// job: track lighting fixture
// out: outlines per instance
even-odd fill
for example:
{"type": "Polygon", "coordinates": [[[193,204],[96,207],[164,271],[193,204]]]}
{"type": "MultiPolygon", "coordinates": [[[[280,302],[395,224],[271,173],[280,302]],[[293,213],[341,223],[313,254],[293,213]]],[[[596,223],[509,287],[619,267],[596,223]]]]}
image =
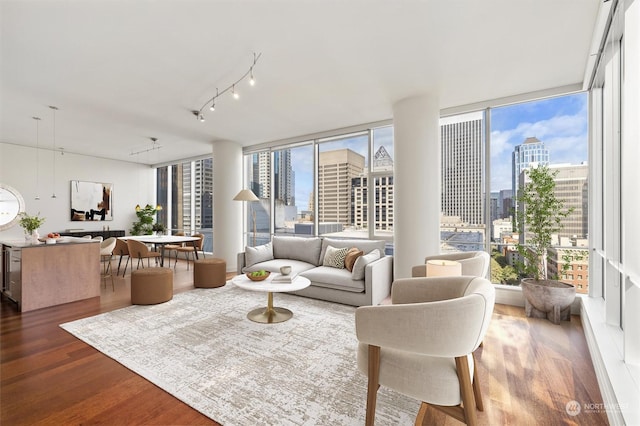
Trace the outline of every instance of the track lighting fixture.
{"type": "Polygon", "coordinates": [[[203,111],[208,105],[210,111],[214,111],[215,109],[217,98],[229,91],[231,91],[232,97],[235,99],[239,99],[239,94],[235,88],[236,85],[249,76],[249,85],[254,86],[256,82],[254,77],[253,70],[257,62],[261,56],[261,53],[258,54],[254,53],[253,62],[247,72],[225,89],[220,91],[216,87],[216,94],[211,98],[207,100],[199,110],[193,110],[192,113],[201,123],[205,121],[203,111]]]}

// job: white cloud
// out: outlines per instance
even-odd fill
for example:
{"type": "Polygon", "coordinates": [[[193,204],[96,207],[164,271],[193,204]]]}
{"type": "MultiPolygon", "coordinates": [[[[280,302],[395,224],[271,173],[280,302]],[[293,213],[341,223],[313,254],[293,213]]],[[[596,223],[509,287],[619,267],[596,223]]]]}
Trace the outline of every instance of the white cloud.
{"type": "Polygon", "coordinates": [[[582,111],[574,115],[560,115],[549,119],[532,122],[522,122],[512,129],[491,132],[491,185],[492,191],[504,189],[511,189],[512,170],[511,165],[511,155],[516,145],[522,144],[527,137],[535,137],[542,141],[549,150],[551,163],[565,163],[578,164],[587,160],[587,116],[583,107],[582,111]]]}

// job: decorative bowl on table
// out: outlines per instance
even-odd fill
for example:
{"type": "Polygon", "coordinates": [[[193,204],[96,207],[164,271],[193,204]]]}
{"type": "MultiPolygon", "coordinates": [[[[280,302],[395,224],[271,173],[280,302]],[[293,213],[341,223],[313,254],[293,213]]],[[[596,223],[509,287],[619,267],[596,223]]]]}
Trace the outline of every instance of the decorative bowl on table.
{"type": "Polygon", "coordinates": [[[251,275],[255,273],[256,272],[251,272],[244,274],[252,281],[262,281],[269,277],[270,273],[271,272],[265,271],[261,271],[264,273],[260,275],[251,275]]]}

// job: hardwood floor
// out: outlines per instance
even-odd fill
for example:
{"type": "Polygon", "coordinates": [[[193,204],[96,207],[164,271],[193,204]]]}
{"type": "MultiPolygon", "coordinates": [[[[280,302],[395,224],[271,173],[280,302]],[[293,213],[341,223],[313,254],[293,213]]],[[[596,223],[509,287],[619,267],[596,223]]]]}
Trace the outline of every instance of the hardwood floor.
{"type": "MultiPolygon", "coordinates": [[[[0,425],[71,424],[144,425],[214,425],[218,424],[64,331],[58,324],[116,309],[130,305],[130,277],[128,273],[125,278],[115,278],[115,292],[109,280],[102,289],[102,297],[21,314],[17,312],[14,304],[3,297],[0,313],[1,348],[0,353],[0,425]]],[[[497,305],[484,345],[476,352],[485,410],[477,414],[481,425],[607,425],[608,421],[604,411],[587,412],[583,409],[576,417],[567,415],[566,404],[574,399],[581,405],[603,403],[579,318],[575,316],[558,326],[544,320],[526,318],[522,308],[497,305]]],[[[186,271],[186,262],[178,262],[174,279],[174,293],[192,289],[192,270],[186,271]]],[[[457,421],[430,408],[424,423],[430,425],[459,425],[457,421]]]]}

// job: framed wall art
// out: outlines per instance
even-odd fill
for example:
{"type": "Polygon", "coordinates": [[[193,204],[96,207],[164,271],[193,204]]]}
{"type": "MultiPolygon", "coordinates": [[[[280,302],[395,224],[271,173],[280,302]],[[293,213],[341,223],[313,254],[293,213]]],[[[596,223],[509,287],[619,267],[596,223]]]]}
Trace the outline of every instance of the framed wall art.
{"type": "Polygon", "coordinates": [[[75,180],[70,181],[71,191],[71,202],[70,217],[71,221],[109,221],[113,220],[112,210],[113,194],[113,183],[90,182],[75,180]]]}

